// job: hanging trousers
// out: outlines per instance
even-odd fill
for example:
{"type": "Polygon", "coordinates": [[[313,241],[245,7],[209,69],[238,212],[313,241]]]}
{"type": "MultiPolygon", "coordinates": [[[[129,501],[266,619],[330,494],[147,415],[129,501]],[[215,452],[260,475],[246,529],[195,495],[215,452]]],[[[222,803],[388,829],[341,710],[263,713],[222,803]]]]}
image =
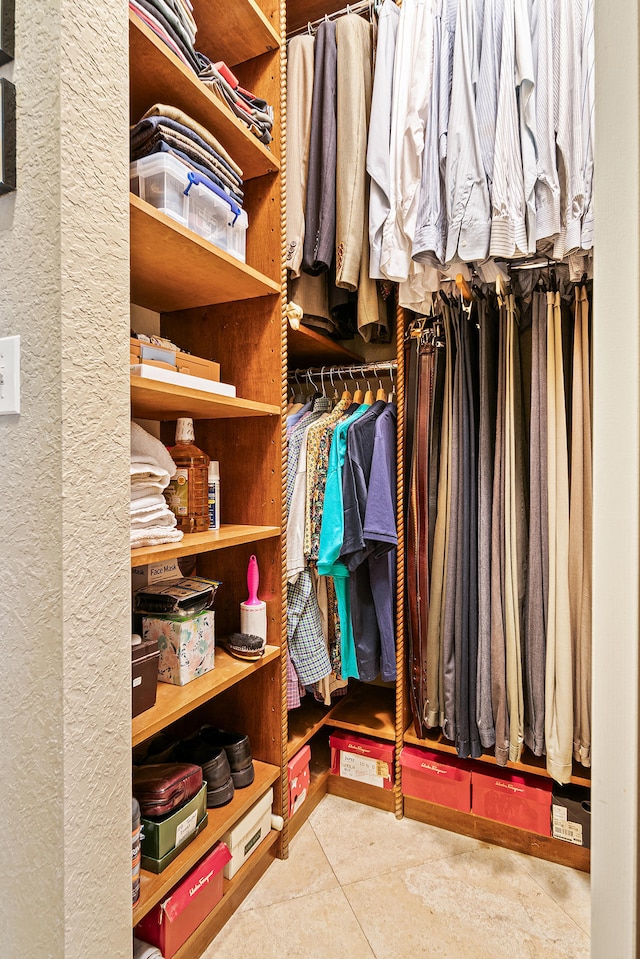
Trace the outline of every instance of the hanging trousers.
{"type": "Polygon", "coordinates": [[[569,586],[569,498],[568,457],[560,293],[547,293],[547,381],[548,465],[549,583],[545,691],[545,733],[547,756],[547,769],[551,777],[561,784],[569,781],[572,769],[573,741],[573,667],[571,641],[569,586]]]}
{"type": "Polygon", "coordinates": [[[431,564],[430,595],[427,646],[427,680],[426,725],[431,728],[444,724],[444,690],[443,686],[444,662],[444,616],[446,597],[446,573],[450,531],[451,481],[451,420],[453,397],[453,372],[456,354],[454,339],[451,327],[449,304],[444,304],[441,309],[444,328],[445,347],[440,356],[444,360],[439,463],[433,549],[431,564]]]}
{"type": "Polygon", "coordinates": [[[476,718],[481,743],[484,748],[492,748],[495,744],[495,736],[491,692],[491,560],[492,504],[496,427],[498,379],[498,314],[488,300],[483,300],[478,304],[480,332],[480,404],[478,470],[478,647],[476,718]]]}
{"type": "Polygon", "coordinates": [[[458,579],[458,553],[460,546],[459,526],[462,520],[460,514],[460,447],[462,439],[460,431],[460,415],[462,380],[459,367],[465,362],[460,352],[460,328],[457,307],[453,306],[450,312],[450,330],[448,342],[455,342],[455,362],[452,368],[451,412],[448,451],[450,462],[450,480],[447,505],[448,529],[443,592],[442,685],[441,705],[443,734],[448,739],[455,742],[457,725],[456,706],[456,669],[458,661],[456,642],[456,611],[457,591],[460,585],[458,579]]]}
{"type": "Polygon", "coordinates": [[[585,287],[575,291],[572,399],[571,467],[569,537],[569,595],[573,662],[574,666],[574,715],[573,754],[575,759],[586,766],[590,766],[591,740],[591,705],[590,698],[591,674],[592,500],[591,396],[590,385],[589,306],[585,287]]]}
{"type": "Polygon", "coordinates": [[[498,383],[491,528],[491,568],[490,572],[491,590],[491,692],[495,739],[495,754],[498,764],[505,765],[509,755],[509,719],[507,703],[505,618],[504,612],[505,574],[505,449],[506,445],[505,420],[506,405],[507,311],[505,302],[500,302],[499,314],[498,383]]]}

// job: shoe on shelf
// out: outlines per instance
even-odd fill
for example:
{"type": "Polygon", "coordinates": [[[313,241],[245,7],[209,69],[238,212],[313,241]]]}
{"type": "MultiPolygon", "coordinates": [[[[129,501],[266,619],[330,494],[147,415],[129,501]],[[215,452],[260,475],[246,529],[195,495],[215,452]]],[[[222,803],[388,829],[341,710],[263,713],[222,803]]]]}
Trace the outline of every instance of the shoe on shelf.
{"type": "Polygon", "coordinates": [[[207,784],[207,808],[213,808],[225,805],[232,800],[234,793],[234,784],[228,759],[224,748],[206,741],[197,734],[181,742],[178,749],[178,755],[181,761],[188,762],[201,766],[203,774],[203,778],[207,784]]]}
{"type": "Polygon", "coordinates": [[[138,761],[138,765],[161,764],[176,762],[178,750],[180,743],[177,738],[163,733],[153,738],[148,746],[146,754],[143,758],[138,761]]]}
{"type": "Polygon", "coordinates": [[[205,725],[201,729],[199,734],[201,738],[211,745],[224,748],[228,759],[235,788],[244,788],[250,785],[254,780],[255,775],[249,738],[246,734],[232,732],[205,725]]]}

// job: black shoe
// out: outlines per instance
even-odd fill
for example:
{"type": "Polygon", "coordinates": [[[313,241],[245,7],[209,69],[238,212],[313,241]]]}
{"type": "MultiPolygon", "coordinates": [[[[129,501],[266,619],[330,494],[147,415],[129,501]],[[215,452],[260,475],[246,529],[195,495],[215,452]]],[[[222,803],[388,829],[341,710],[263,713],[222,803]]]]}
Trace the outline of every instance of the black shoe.
{"type": "Polygon", "coordinates": [[[211,808],[222,806],[230,802],[234,794],[234,785],[228,759],[224,749],[207,742],[197,734],[180,743],[178,751],[181,761],[193,763],[202,767],[203,777],[207,784],[207,806],[211,808]]]}
{"type": "Polygon", "coordinates": [[[179,740],[174,737],[165,734],[161,734],[150,741],[145,757],[139,761],[138,765],[160,764],[176,762],[178,751],[180,744],[179,740]]]}
{"type": "Polygon", "coordinates": [[[199,734],[202,739],[212,746],[224,749],[228,759],[232,777],[235,788],[244,788],[250,785],[254,781],[255,775],[249,739],[248,735],[225,731],[211,726],[203,726],[199,734]]]}

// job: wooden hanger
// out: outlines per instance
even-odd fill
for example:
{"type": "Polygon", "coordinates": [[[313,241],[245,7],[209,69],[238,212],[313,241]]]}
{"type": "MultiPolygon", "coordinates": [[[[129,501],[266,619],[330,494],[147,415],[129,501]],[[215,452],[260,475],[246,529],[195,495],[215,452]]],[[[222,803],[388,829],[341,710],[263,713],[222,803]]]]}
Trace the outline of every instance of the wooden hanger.
{"type": "Polygon", "coordinates": [[[472,290],[462,273],[458,273],[455,279],[456,285],[463,298],[466,302],[471,303],[474,299],[472,290]]]}
{"type": "Polygon", "coordinates": [[[356,388],[353,395],[353,400],[355,403],[362,404],[364,399],[364,393],[360,388],[358,383],[356,381],[356,388]]]}
{"type": "Polygon", "coordinates": [[[383,387],[381,379],[379,376],[379,386],[376,395],[376,401],[385,401],[387,396],[386,392],[383,387]]]}
{"type": "Polygon", "coordinates": [[[370,387],[370,385],[367,381],[367,390],[364,397],[363,404],[370,406],[374,403],[374,395],[370,387]]]}

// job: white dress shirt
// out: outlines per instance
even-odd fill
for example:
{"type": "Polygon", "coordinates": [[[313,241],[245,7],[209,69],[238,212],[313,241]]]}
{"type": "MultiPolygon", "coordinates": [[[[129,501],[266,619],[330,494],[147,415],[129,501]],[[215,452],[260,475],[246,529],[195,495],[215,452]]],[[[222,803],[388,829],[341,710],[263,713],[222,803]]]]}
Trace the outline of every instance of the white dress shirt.
{"type": "Polygon", "coordinates": [[[581,246],[583,250],[591,250],[593,246],[593,203],[594,123],[594,101],[595,97],[594,80],[595,51],[594,46],[594,0],[585,0],[582,42],[582,123],[583,150],[584,208],[581,233],[581,246]]]}
{"type": "Polygon", "coordinates": [[[557,101],[556,124],[556,139],[561,197],[561,217],[560,230],[554,245],[554,256],[559,259],[580,248],[581,242],[582,218],[584,211],[584,188],[583,165],[581,48],[582,44],[582,14],[583,0],[556,0],[554,34],[557,78],[556,93],[557,101]]]}
{"type": "Polygon", "coordinates": [[[366,167],[371,179],[370,186],[369,216],[370,258],[369,276],[374,279],[381,279],[380,263],[383,227],[390,210],[390,143],[394,64],[400,9],[393,0],[384,0],[379,19],[375,63],[366,167]]]}
{"type": "Polygon", "coordinates": [[[535,68],[536,80],[537,177],[535,191],[536,213],[536,240],[541,241],[554,239],[560,231],[560,187],[556,159],[555,128],[555,104],[554,28],[553,0],[538,0],[537,9],[536,56],[535,68]]]}
{"type": "Polygon", "coordinates": [[[404,0],[401,7],[394,67],[390,162],[390,211],[384,226],[380,265],[381,273],[390,280],[400,282],[408,278],[417,219],[426,119],[431,91],[435,0],[404,0]]]}
{"type": "Polygon", "coordinates": [[[467,261],[486,258],[489,248],[490,226],[490,208],[488,188],[482,158],[477,123],[475,98],[478,78],[481,40],[480,32],[481,22],[475,0],[459,0],[458,4],[453,59],[453,73],[447,139],[446,177],[445,181],[448,225],[446,256],[447,263],[457,256],[462,260],[467,261]]]}

